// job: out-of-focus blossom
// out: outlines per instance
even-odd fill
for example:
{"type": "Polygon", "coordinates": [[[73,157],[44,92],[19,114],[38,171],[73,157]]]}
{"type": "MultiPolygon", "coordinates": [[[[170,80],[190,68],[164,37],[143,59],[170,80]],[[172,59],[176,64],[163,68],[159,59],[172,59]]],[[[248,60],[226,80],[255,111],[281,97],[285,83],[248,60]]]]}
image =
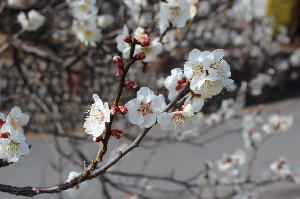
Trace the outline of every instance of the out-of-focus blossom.
{"type": "MultiPolygon", "coordinates": [[[[67,190],[66,190],[68,193],[70,197],[74,198],[78,197],[78,196],[82,190],[83,191],[88,185],[89,184],[85,181],[79,184],[74,186],[74,187],[67,190]]],[[[80,174],[81,176],[81,173],[75,171],[71,171],[73,172],[70,172],[68,178],[66,182],[71,182],[73,180],[77,179],[80,174]]]]}
{"type": "Polygon", "coordinates": [[[106,14],[107,15],[102,15],[98,16],[97,21],[97,25],[101,28],[106,28],[112,25],[114,21],[114,17],[112,15],[106,14]]]}
{"type": "Polygon", "coordinates": [[[35,10],[30,10],[28,13],[28,19],[23,11],[17,17],[18,22],[21,24],[22,28],[28,31],[35,31],[44,24],[45,20],[45,17],[40,14],[35,10]]]}

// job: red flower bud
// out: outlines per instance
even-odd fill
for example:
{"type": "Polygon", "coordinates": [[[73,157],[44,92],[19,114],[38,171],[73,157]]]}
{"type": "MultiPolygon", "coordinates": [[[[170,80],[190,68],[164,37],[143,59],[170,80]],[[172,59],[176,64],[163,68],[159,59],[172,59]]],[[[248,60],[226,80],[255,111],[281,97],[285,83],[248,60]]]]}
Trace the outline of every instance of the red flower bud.
{"type": "Polygon", "coordinates": [[[112,115],[116,115],[119,111],[119,108],[113,105],[110,110],[110,114],[112,115]]]}
{"type": "Polygon", "coordinates": [[[130,44],[131,42],[132,44],[132,37],[128,35],[127,35],[123,37],[123,41],[130,44]]]}
{"type": "Polygon", "coordinates": [[[127,81],[124,83],[124,87],[128,90],[134,90],[138,87],[137,86],[136,82],[132,81],[127,81]]]}
{"type": "Polygon", "coordinates": [[[128,112],[127,108],[123,106],[119,106],[118,109],[119,107],[119,112],[120,114],[124,115],[128,112]]]}
{"type": "Polygon", "coordinates": [[[114,65],[121,69],[124,67],[124,62],[122,58],[123,57],[118,56],[114,56],[113,59],[113,61],[114,65]]]}
{"type": "Polygon", "coordinates": [[[111,131],[111,135],[117,139],[120,139],[122,136],[122,131],[117,129],[114,129],[111,131]]]}
{"type": "Polygon", "coordinates": [[[115,75],[116,77],[120,77],[124,75],[124,73],[122,69],[119,69],[115,71],[115,75]]]}
{"type": "Polygon", "coordinates": [[[103,136],[101,135],[98,137],[93,137],[93,141],[98,142],[102,141],[103,140],[103,136]]]}
{"type": "Polygon", "coordinates": [[[138,39],[137,43],[143,47],[148,47],[150,45],[150,41],[151,41],[149,37],[142,37],[138,39]]]}
{"type": "Polygon", "coordinates": [[[146,54],[144,52],[140,52],[138,53],[134,56],[134,60],[136,61],[143,60],[146,58],[146,54]]]}

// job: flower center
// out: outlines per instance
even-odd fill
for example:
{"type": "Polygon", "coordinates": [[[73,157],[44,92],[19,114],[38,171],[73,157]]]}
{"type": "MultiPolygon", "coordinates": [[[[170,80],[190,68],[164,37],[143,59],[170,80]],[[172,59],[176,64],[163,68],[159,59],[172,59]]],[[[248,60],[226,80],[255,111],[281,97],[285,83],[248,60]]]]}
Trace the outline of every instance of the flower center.
{"type": "Polygon", "coordinates": [[[174,130],[181,129],[186,125],[186,118],[180,113],[175,113],[172,118],[171,120],[172,122],[172,126],[174,130]]]}
{"type": "Polygon", "coordinates": [[[139,110],[138,108],[137,111],[142,113],[143,115],[144,116],[148,114],[149,113],[153,113],[153,111],[151,109],[151,105],[152,101],[151,101],[148,103],[141,102],[139,110]]]}
{"type": "Polygon", "coordinates": [[[176,89],[175,87],[176,91],[180,91],[182,88],[182,87],[186,82],[186,77],[184,77],[180,80],[178,80],[176,81],[178,86],[176,86],[176,89]]]}
{"type": "Polygon", "coordinates": [[[194,65],[192,66],[193,76],[199,76],[203,74],[204,72],[203,65],[201,64],[197,64],[199,65],[194,65]]]}
{"type": "Polygon", "coordinates": [[[84,11],[88,10],[87,9],[87,6],[84,4],[83,4],[79,6],[79,10],[84,11]]]}
{"type": "Polygon", "coordinates": [[[92,36],[92,32],[88,30],[86,30],[85,29],[84,34],[86,37],[91,37],[92,36]]]}
{"type": "Polygon", "coordinates": [[[87,111],[91,113],[89,114],[91,115],[87,116],[87,119],[89,119],[91,123],[96,123],[100,124],[104,121],[105,117],[103,111],[99,109],[92,109],[89,111],[87,111]]]}
{"type": "Polygon", "coordinates": [[[143,47],[142,46],[141,51],[145,53],[146,55],[151,53],[151,48],[147,47],[143,47]]]}
{"type": "Polygon", "coordinates": [[[171,14],[177,16],[179,16],[181,11],[181,9],[177,6],[173,7],[171,7],[170,10],[171,14]]]}
{"type": "Polygon", "coordinates": [[[3,149],[7,152],[18,151],[18,146],[20,144],[11,140],[11,142],[3,149]]]}

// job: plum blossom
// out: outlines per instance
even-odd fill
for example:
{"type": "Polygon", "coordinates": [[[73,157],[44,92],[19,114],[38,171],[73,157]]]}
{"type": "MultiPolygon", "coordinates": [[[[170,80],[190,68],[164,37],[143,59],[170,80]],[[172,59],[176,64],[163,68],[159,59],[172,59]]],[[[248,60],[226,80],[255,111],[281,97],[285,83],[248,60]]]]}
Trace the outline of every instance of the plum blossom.
{"type": "Polygon", "coordinates": [[[94,136],[94,137],[98,137],[102,134],[105,129],[105,124],[106,122],[110,122],[110,110],[106,101],[104,104],[97,94],[94,94],[93,96],[95,103],[89,108],[91,109],[86,112],[90,114],[86,117],[86,120],[83,127],[85,128],[85,132],[94,136]]]}
{"type": "Polygon", "coordinates": [[[8,0],[7,3],[8,1],[8,5],[13,6],[19,6],[23,4],[23,0],[8,0]]]}
{"type": "Polygon", "coordinates": [[[27,155],[29,154],[29,150],[28,145],[24,142],[25,140],[25,136],[20,132],[15,130],[14,131],[12,126],[7,123],[5,123],[1,128],[0,133],[2,134],[6,134],[8,138],[1,138],[0,141],[0,159],[6,159],[10,162],[17,162],[19,159],[21,155],[27,155]]]}
{"type": "Polygon", "coordinates": [[[127,5],[128,8],[134,13],[136,13],[140,11],[141,9],[142,8],[146,6],[147,4],[147,0],[124,0],[124,4],[127,5]]]}
{"type": "MultiPolygon", "coordinates": [[[[14,130],[23,133],[24,131],[22,127],[26,125],[27,124],[29,120],[29,116],[27,114],[23,113],[19,107],[13,107],[10,112],[7,116],[6,120],[6,124],[9,124],[12,128],[14,130]]],[[[1,119],[3,119],[3,115],[1,119]]]]}
{"type": "Polygon", "coordinates": [[[88,13],[95,15],[97,14],[97,10],[98,10],[96,6],[95,5],[96,1],[89,1],[81,0],[79,1],[75,1],[70,4],[70,6],[72,9],[72,13],[75,18],[80,19],[81,19],[82,16],[88,13]]]}
{"type": "Polygon", "coordinates": [[[163,2],[160,3],[160,10],[158,16],[159,14],[160,24],[159,22],[160,30],[160,34],[161,34],[169,27],[170,23],[174,26],[173,27],[181,28],[185,27],[185,26],[187,22],[190,18],[190,5],[188,1],[186,0],[169,0],[167,3],[163,2]]]}
{"type": "Polygon", "coordinates": [[[234,167],[232,166],[234,166],[230,155],[226,154],[223,154],[222,159],[221,159],[216,162],[216,166],[217,165],[219,170],[222,171],[227,171],[232,168],[234,167]]]}
{"type": "Polygon", "coordinates": [[[234,165],[244,165],[246,161],[246,155],[245,151],[241,150],[237,150],[231,155],[231,159],[234,165]]]}
{"type": "Polygon", "coordinates": [[[114,19],[115,18],[111,15],[107,14],[106,15],[102,15],[98,16],[97,21],[97,25],[101,28],[106,28],[110,26],[112,23],[113,25],[114,19]]]}
{"type": "Polygon", "coordinates": [[[290,168],[290,167],[287,163],[287,162],[286,158],[282,157],[281,156],[278,160],[278,161],[273,162],[270,166],[270,168],[273,173],[279,177],[285,177],[291,173],[290,168]]]}
{"type": "MultiPolygon", "coordinates": [[[[70,197],[74,198],[78,197],[78,196],[82,190],[83,191],[88,185],[89,184],[85,181],[81,183],[74,186],[74,187],[67,190],[66,190],[68,193],[70,197]]],[[[69,174],[68,178],[66,182],[71,182],[73,180],[77,179],[80,174],[81,176],[81,173],[79,172],[73,171],[72,170],[69,174]]]]}
{"type": "Polygon", "coordinates": [[[249,87],[251,88],[251,94],[255,96],[260,95],[262,92],[262,88],[266,85],[271,83],[272,79],[272,77],[270,75],[262,73],[260,73],[256,76],[258,77],[253,78],[249,83],[249,87]]]}
{"type": "Polygon", "coordinates": [[[40,14],[35,10],[30,10],[28,13],[28,19],[23,11],[17,17],[18,22],[21,24],[22,28],[28,31],[35,31],[44,24],[45,20],[45,17],[40,14]]]}
{"type": "Polygon", "coordinates": [[[204,98],[209,98],[220,93],[224,87],[227,88],[234,82],[229,78],[231,74],[229,66],[226,61],[223,60],[224,52],[219,49],[212,52],[213,53],[206,51],[202,52],[194,48],[189,54],[189,59],[184,65],[184,74],[186,75],[187,79],[191,81],[190,86],[191,90],[197,94],[201,94],[204,98]]]}
{"type": "Polygon", "coordinates": [[[183,111],[176,111],[174,112],[168,113],[164,112],[157,116],[157,122],[162,126],[160,127],[164,130],[173,130],[176,132],[175,133],[194,129],[197,125],[199,121],[199,117],[193,114],[183,111]]]}
{"type": "Polygon", "coordinates": [[[244,145],[246,149],[250,149],[257,148],[261,142],[262,141],[262,137],[261,133],[257,132],[253,133],[254,132],[250,129],[246,131],[243,131],[244,145]]]}
{"type": "MultiPolygon", "coordinates": [[[[136,46],[134,54],[135,55],[141,52],[144,52],[147,58],[143,59],[143,62],[151,62],[155,60],[158,54],[162,51],[163,47],[161,43],[160,41],[159,43],[159,38],[156,38],[156,39],[152,41],[148,47],[143,47],[139,45],[136,46]]],[[[129,52],[130,48],[127,48],[129,49],[123,51],[123,57],[129,57],[129,52]]]]}
{"type": "Polygon", "coordinates": [[[171,70],[171,76],[169,76],[164,80],[164,84],[165,86],[169,91],[168,99],[171,101],[172,101],[182,88],[183,85],[186,84],[187,81],[185,76],[183,72],[182,73],[182,69],[178,68],[175,68],[171,70]]]}
{"type": "Polygon", "coordinates": [[[283,132],[287,130],[292,126],[293,122],[293,116],[289,115],[290,116],[281,116],[277,114],[274,114],[268,118],[268,122],[263,125],[262,128],[263,131],[268,134],[276,132],[283,132]]]}
{"type": "Polygon", "coordinates": [[[128,110],[129,120],[132,124],[136,124],[140,126],[142,128],[148,128],[152,126],[156,123],[156,118],[158,114],[162,112],[166,105],[164,98],[161,94],[157,96],[147,87],[142,87],[137,93],[137,98],[131,100],[127,103],[124,105],[128,110]]]}
{"type": "Polygon", "coordinates": [[[212,113],[205,121],[206,124],[210,127],[214,126],[220,123],[221,122],[221,118],[219,114],[215,113],[212,113]]]}

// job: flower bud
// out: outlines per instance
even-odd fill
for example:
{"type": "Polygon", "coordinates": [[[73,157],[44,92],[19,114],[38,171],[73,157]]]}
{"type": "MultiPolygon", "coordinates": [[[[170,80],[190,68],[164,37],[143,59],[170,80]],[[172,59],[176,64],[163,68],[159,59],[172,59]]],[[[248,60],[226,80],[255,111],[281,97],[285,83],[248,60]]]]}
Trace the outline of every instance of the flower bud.
{"type": "Polygon", "coordinates": [[[123,57],[118,56],[114,56],[113,59],[113,61],[114,65],[121,69],[124,67],[124,62],[122,58],[123,57]]]}
{"type": "Polygon", "coordinates": [[[126,107],[122,106],[117,107],[119,108],[119,112],[121,115],[125,115],[128,111],[126,107]]]}
{"type": "Polygon", "coordinates": [[[120,77],[124,75],[124,73],[122,69],[119,69],[115,71],[115,75],[116,77],[120,77]]]}
{"type": "Polygon", "coordinates": [[[93,137],[93,141],[98,142],[102,141],[103,140],[103,136],[101,135],[98,137],[93,137]]]}
{"type": "Polygon", "coordinates": [[[127,35],[123,37],[123,41],[130,44],[131,42],[132,44],[132,37],[128,35],[127,35]]]}
{"type": "Polygon", "coordinates": [[[146,56],[144,52],[140,52],[138,53],[134,56],[134,60],[136,61],[143,60],[147,57],[146,56]]]}
{"type": "Polygon", "coordinates": [[[183,105],[181,109],[182,109],[182,111],[186,112],[190,115],[193,115],[195,111],[194,106],[193,108],[192,104],[185,104],[187,105],[183,105]]]}
{"type": "Polygon", "coordinates": [[[113,105],[110,110],[110,114],[112,115],[116,115],[119,111],[119,108],[118,107],[113,105]]]}
{"type": "Polygon", "coordinates": [[[132,81],[127,81],[124,83],[124,87],[128,90],[134,90],[138,87],[137,86],[136,82],[132,81]]]}
{"type": "Polygon", "coordinates": [[[148,47],[150,45],[150,41],[151,41],[149,37],[142,37],[138,39],[137,42],[137,43],[143,47],[148,47]]]}
{"type": "Polygon", "coordinates": [[[117,129],[114,129],[111,131],[111,135],[117,139],[120,139],[122,136],[122,131],[117,129]]]}

